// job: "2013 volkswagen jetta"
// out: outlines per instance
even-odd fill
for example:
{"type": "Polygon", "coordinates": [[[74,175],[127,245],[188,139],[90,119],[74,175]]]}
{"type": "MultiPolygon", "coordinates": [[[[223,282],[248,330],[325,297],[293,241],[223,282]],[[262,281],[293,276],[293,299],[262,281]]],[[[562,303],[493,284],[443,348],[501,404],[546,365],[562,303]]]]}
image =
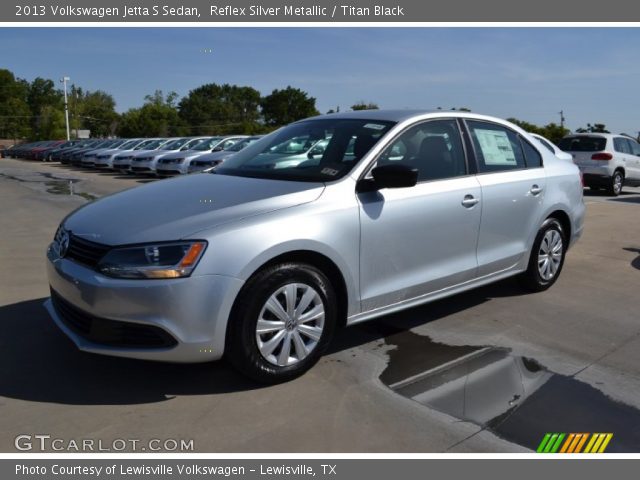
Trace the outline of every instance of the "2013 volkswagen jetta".
{"type": "Polygon", "coordinates": [[[106,197],[80,208],[63,220],[47,253],[51,298],[46,305],[55,322],[82,350],[109,355],[179,362],[209,361],[226,356],[241,372],[266,383],[286,380],[302,374],[318,360],[338,326],[354,324],[518,274],[525,286],[538,292],[551,286],[561,273],[566,251],[582,234],[584,210],[578,167],[555,157],[517,126],[496,118],[460,112],[366,111],[326,115],[297,122],[266,136],[230,158],[215,171],[149,184],[106,197]],[[292,162],[288,159],[321,140],[327,141],[323,153],[292,162]],[[273,145],[288,145],[274,154],[273,145]]]}

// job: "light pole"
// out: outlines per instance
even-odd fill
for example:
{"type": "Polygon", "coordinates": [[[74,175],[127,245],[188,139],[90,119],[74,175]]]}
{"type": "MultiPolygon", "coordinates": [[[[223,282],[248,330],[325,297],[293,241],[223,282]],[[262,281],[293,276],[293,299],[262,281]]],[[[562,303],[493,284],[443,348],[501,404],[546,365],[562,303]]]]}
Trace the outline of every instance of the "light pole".
{"type": "Polygon", "coordinates": [[[69,118],[68,110],[67,87],[67,82],[70,81],[70,77],[65,76],[59,81],[63,83],[64,87],[64,101],[65,115],[66,131],[67,141],[71,140],[70,139],[69,118]]]}

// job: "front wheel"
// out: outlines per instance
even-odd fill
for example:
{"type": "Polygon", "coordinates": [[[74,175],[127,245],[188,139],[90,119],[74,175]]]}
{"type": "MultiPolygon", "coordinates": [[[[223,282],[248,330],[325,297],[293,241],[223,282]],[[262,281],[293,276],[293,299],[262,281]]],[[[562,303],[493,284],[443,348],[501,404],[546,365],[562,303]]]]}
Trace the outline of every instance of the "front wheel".
{"type": "Polygon", "coordinates": [[[317,362],[329,344],[334,332],[337,318],[336,298],[332,285],[323,272],[310,265],[298,263],[283,263],[259,271],[245,285],[237,298],[229,323],[226,345],[226,356],[233,366],[246,375],[260,382],[272,384],[290,380],[303,374],[317,362]]]}
{"type": "Polygon", "coordinates": [[[525,288],[535,292],[543,291],[551,287],[555,282],[559,276],[563,266],[567,247],[567,241],[562,227],[559,221],[554,218],[549,218],[544,222],[539,231],[534,242],[529,261],[528,268],[520,277],[521,282],[525,288]]]}

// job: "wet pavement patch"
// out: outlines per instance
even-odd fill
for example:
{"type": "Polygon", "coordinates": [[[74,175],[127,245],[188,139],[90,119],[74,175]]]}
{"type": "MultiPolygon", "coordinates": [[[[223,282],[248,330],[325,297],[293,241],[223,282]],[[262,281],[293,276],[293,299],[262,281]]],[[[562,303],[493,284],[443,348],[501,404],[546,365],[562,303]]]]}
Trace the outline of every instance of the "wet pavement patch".
{"type": "Polygon", "coordinates": [[[450,346],[432,341],[429,337],[418,335],[408,330],[396,330],[385,337],[386,344],[398,347],[388,351],[390,361],[380,379],[395,392],[428,407],[464,421],[471,422],[505,439],[535,451],[546,433],[613,433],[613,437],[607,447],[607,453],[640,451],[640,410],[610,398],[599,390],[572,377],[551,372],[533,359],[513,355],[508,349],[495,347],[450,346]]]}
{"type": "Polygon", "coordinates": [[[59,195],[66,195],[79,196],[87,200],[92,201],[98,198],[97,196],[84,192],[79,192],[74,189],[74,185],[82,180],[75,178],[65,178],[57,177],[50,173],[40,172],[33,172],[35,173],[25,176],[17,176],[4,173],[0,173],[0,177],[2,177],[24,183],[40,184],[44,184],[47,193],[59,195]]]}

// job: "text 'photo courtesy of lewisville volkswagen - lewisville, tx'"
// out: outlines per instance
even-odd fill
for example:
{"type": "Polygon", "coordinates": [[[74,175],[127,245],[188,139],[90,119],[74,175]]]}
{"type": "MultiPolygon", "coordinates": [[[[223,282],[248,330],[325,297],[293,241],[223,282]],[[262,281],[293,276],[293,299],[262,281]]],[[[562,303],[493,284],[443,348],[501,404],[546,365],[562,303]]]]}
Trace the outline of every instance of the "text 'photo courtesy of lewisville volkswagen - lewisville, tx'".
{"type": "MultiPolygon", "coordinates": [[[[586,26],[351,25],[358,13],[337,5],[341,26],[331,23],[333,4],[310,13],[317,25],[250,26],[253,8],[262,23],[283,17],[286,8],[311,8],[307,3],[247,5],[171,5],[101,5],[118,12],[74,25],[46,4],[44,24],[0,25],[0,345],[0,478],[8,458],[7,478],[86,478],[224,476],[387,478],[414,462],[437,459],[455,477],[462,476],[463,460],[518,458],[519,468],[547,476],[582,467],[557,458],[596,458],[594,475],[616,456],[640,454],[640,122],[635,101],[640,70],[634,61],[640,38],[638,27],[586,26]],[[158,20],[165,7],[173,23],[188,14],[194,25],[119,23],[158,20]],[[209,24],[214,16],[236,16],[241,25],[209,24]],[[369,458],[370,475],[353,462],[369,458]]],[[[400,478],[417,479],[432,465],[419,463],[400,478]]],[[[82,8],[71,1],[57,9],[82,8]]]]}

